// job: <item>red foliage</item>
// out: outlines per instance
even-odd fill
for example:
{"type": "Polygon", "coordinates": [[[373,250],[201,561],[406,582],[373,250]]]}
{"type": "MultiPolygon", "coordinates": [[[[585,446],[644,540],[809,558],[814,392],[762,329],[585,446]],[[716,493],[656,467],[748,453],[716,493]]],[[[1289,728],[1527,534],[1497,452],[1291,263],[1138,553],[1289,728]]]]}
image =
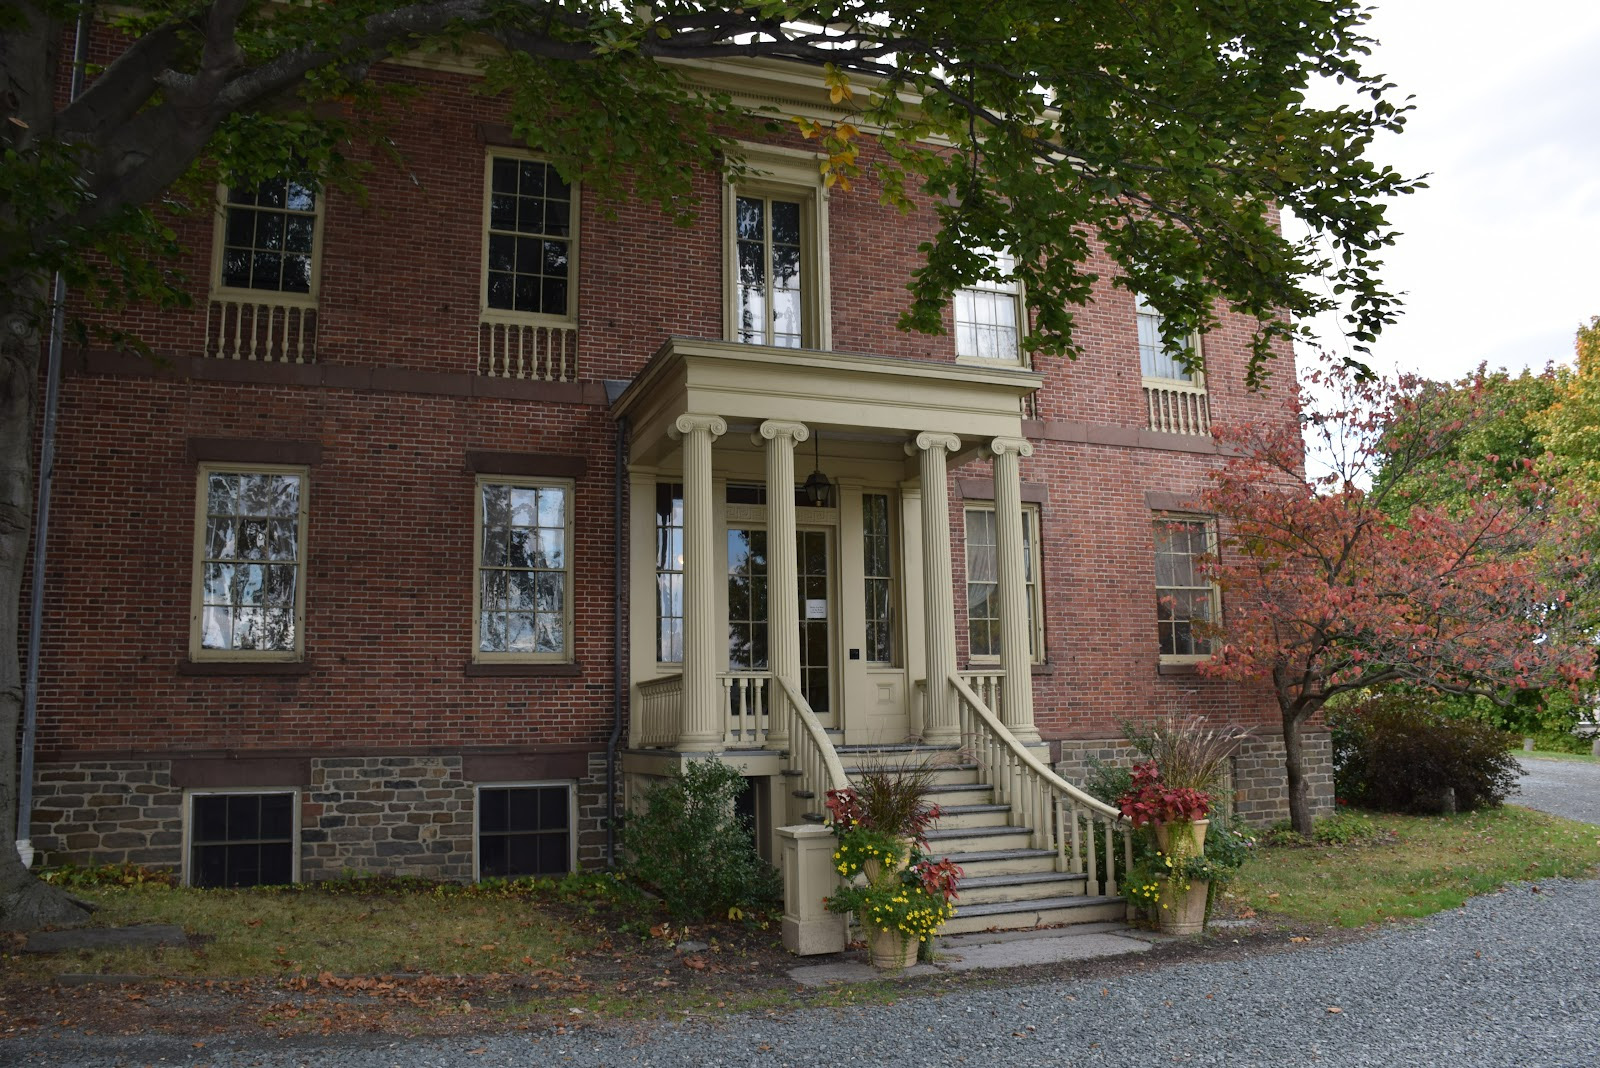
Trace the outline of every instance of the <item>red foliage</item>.
{"type": "Polygon", "coordinates": [[[1210,797],[1204,792],[1190,788],[1170,787],[1162,781],[1159,768],[1154,761],[1137,764],[1132,770],[1133,786],[1117,800],[1118,806],[1136,828],[1147,823],[1166,823],[1205,819],[1209,813],[1210,797]]]}
{"type": "Polygon", "coordinates": [[[946,858],[938,860],[923,859],[914,866],[913,871],[923,888],[931,895],[941,896],[947,901],[955,901],[958,897],[957,884],[964,875],[964,870],[946,858]]]}

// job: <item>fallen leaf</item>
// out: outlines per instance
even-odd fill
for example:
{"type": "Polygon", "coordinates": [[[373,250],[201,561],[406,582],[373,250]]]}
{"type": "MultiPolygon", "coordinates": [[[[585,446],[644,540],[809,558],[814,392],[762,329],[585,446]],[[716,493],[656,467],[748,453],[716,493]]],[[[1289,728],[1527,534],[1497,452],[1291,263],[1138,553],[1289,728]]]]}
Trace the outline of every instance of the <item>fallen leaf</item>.
{"type": "Polygon", "coordinates": [[[1342,1008],[1338,1006],[1329,1006],[1326,1011],[1331,1014],[1338,1014],[1342,1013],[1342,1008]]]}
{"type": "Polygon", "coordinates": [[[696,970],[705,970],[708,966],[707,962],[703,957],[697,956],[691,956],[684,958],[683,962],[686,967],[696,970]]]}

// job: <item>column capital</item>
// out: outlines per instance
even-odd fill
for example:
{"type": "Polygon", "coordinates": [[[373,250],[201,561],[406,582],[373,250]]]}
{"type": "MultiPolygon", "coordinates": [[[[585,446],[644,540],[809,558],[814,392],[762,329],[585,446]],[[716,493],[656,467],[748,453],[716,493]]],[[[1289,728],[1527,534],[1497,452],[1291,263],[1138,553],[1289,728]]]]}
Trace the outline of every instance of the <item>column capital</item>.
{"type": "Polygon", "coordinates": [[[1034,446],[1026,438],[1001,436],[993,439],[986,447],[990,454],[997,457],[1007,453],[1014,453],[1020,457],[1028,457],[1034,454],[1034,446]]]}
{"type": "Polygon", "coordinates": [[[808,441],[811,433],[807,425],[799,422],[776,420],[763,421],[752,436],[752,444],[759,445],[764,441],[776,441],[787,439],[795,443],[808,441]]]}
{"type": "Polygon", "coordinates": [[[727,433],[727,423],[721,416],[689,413],[678,416],[673,425],[668,431],[669,436],[676,440],[697,431],[708,431],[713,439],[727,433]]]}
{"type": "Polygon", "coordinates": [[[961,440],[958,435],[942,432],[927,431],[917,434],[913,441],[906,444],[905,449],[907,455],[914,456],[921,452],[942,448],[951,453],[957,452],[961,446],[961,440]]]}

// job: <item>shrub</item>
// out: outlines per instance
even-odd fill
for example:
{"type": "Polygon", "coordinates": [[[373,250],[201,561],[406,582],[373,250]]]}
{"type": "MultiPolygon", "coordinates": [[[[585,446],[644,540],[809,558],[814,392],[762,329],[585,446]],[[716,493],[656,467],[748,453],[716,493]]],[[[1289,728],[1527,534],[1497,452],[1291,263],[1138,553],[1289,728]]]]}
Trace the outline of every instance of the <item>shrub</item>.
{"type": "Polygon", "coordinates": [[[630,876],[659,894],[673,918],[681,920],[720,918],[736,908],[747,911],[771,908],[780,898],[781,886],[777,872],[757,855],[752,828],[734,814],[736,801],[746,784],[738,770],[711,758],[687,763],[670,778],[652,785],[644,793],[641,810],[624,820],[622,836],[630,876]]]}
{"type": "Polygon", "coordinates": [[[1509,733],[1477,720],[1450,718],[1422,697],[1410,694],[1390,694],[1367,699],[1331,714],[1337,795],[1363,807],[1396,812],[1466,811],[1500,804],[1517,786],[1519,767],[1508,750],[1517,740],[1509,733]]]}
{"type": "Polygon", "coordinates": [[[1172,787],[1215,793],[1222,786],[1229,758],[1250,732],[1241,728],[1209,726],[1204,717],[1169,714],[1147,725],[1131,721],[1122,721],[1123,732],[1136,749],[1159,767],[1162,781],[1172,787]]]}

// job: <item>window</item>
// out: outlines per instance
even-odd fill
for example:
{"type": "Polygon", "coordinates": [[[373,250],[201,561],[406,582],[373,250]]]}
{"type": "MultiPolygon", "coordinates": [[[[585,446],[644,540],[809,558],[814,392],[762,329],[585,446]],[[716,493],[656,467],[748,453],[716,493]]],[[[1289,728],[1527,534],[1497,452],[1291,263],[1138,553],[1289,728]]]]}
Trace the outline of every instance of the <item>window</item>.
{"type": "Polygon", "coordinates": [[[982,250],[1003,280],[981,280],[970,287],[957,290],[954,295],[954,314],[957,357],[965,359],[978,359],[1018,364],[1021,358],[1020,339],[1021,300],[1019,283],[1011,276],[1015,262],[1009,253],[982,250]]]}
{"type": "MultiPolygon", "coordinates": [[[[1001,652],[1001,634],[998,580],[998,540],[994,509],[992,505],[965,508],[969,655],[974,660],[997,660],[1001,652]]],[[[1036,505],[1023,504],[1024,578],[1028,604],[1030,659],[1042,663],[1044,646],[1039,581],[1039,513],[1036,505]]]]}
{"type": "Polygon", "coordinates": [[[296,881],[296,832],[297,794],[292,791],[262,793],[228,792],[190,795],[190,838],[188,884],[199,887],[234,887],[289,884],[296,881]]]}
{"type": "Polygon", "coordinates": [[[1154,538],[1159,651],[1163,661],[1180,662],[1204,659],[1212,654],[1210,638],[1195,634],[1195,624],[1208,624],[1219,618],[1218,592],[1197,567],[1197,559],[1213,550],[1210,524],[1207,520],[1179,517],[1158,517],[1154,522],[1154,538]]]}
{"type": "Polygon", "coordinates": [[[303,468],[277,467],[243,468],[203,465],[200,472],[197,507],[197,536],[192,613],[191,659],[298,660],[303,650],[306,507],[306,474],[303,468]]]}
{"type": "Polygon", "coordinates": [[[866,619],[865,658],[869,663],[892,664],[895,657],[894,634],[892,545],[889,510],[889,497],[885,494],[863,494],[863,536],[866,619]]]}
{"type": "Polygon", "coordinates": [[[1142,295],[1135,295],[1135,301],[1138,341],[1142,376],[1146,379],[1158,379],[1198,386],[1202,384],[1197,373],[1186,368],[1181,361],[1181,355],[1195,349],[1195,339],[1188,338],[1175,348],[1168,345],[1162,336],[1161,329],[1164,316],[1142,295]]]}
{"type": "Polygon", "coordinates": [[[477,796],[478,878],[567,875],[574,867],[573,792],[569,784],[541,784],[537,785],[480,787],[477,796]]]}
{"type": "Polygon", "coordinates": [[[217,290],[250,292],[256,299],[274,303],[313,303],[316,297],[321,231],[321,219],[317,191],[307,180],[277,179],[264,182],[254,189],[227,188],[217,233],[214,279],[217,290]]]}
{"type": "Polygon", "coordinates": [[[488,156],[484,289],[483,296],[485,314],[498,313],[517,318],[576,319],[574,219],[577,193],[549,163],[522,156],[498,153],[488,156]]]}
{"type": "Polygon", "coordinates": [[[684,546],[683,488],[679,483],[658,483],[656,487],[656,570],[657,600],[657,662],[662,663],[683,663],[684,606],[683,568],[684,546]]]}
{"type": "Polygon", "coordinates": [[[474,657],[478,661],[511,660],[571,661],[571,608],[572,483],[566,482],[539,484],[479,479],[476,537],[478,547],[474,657]]]}
{"type": "Polygon", "coordinates": [[[829,348],[826,202],[816,154],[749,144],[744,151],[752,173],[736,187],[727,187],[725,207],[725,337],[738,342],[784,348],[829,348]]]}

